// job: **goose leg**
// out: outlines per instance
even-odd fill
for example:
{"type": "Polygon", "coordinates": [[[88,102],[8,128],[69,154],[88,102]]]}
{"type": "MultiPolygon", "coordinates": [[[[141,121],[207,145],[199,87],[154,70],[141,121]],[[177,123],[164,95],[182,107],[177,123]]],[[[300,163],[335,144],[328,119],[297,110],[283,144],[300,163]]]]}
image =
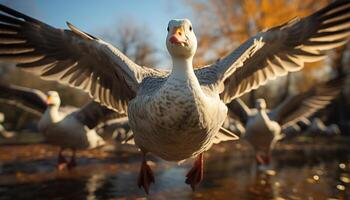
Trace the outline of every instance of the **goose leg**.
{"type": "Polygon", "coordinates": [[[60,171],[64,170],[67,166],[67,162],[66,158],[62,155],[62,153],[64,149],[62,148],[60,148],[59,151],[58,156],[58,160],[57,167],[58,171],[60,171]]]}
{"type": "Polygon", "coordinates": [[[256,156],[256,162],[257,160],[258,164],[263,165],[268,165],[270,163],[271,159],[271,155],[270,154],[264,155],[266,154],[261,154],[257,153],[256,156]]]}
{"type": "Polygon", "coordinates": [[[71,159],[67,166],[69,168],[67,169],[71,169],[77,166],[76,159],[76,149],[72,149],[72,154],[71,159]]]}
{"type": "Polygon", "coordinates": [[[150,184],[155,182],[154,175],[149,165],[148,165],[145,157],[145,153],[143,153],[143,156],[140,170],[138,180],[138,186],[139,188],[143,187],[145,192],[146,192],[148,195],[149,191],[150,184]]]}
{"type": "Polygon", "coordinates": [[[203,171],[204,165],[203,153],[202,153],[200,154],[199,154],[193,166],[189,172],[187,173],[186,178],[187,176],[186,183],[190,185],[193,191],[195,190],[195,186],[200,183],[203,179],[203,175],[204,169],[203,171]]]}

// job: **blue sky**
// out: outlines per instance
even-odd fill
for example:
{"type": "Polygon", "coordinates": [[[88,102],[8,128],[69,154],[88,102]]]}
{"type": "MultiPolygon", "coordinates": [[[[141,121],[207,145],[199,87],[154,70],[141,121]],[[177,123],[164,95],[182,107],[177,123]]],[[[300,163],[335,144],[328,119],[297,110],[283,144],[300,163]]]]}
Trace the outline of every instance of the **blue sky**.
{"type": "MultiPolygon", "coordinates": [[[[141,25],[146,25],[153,37],[155,43],[158,49],[166,51],[165,42],[167,24],[170,19],[177,18],[192,18],[190,7],[186,6],[184,1],[146,0],[62,0],[58,1],[44,0],[0,0],[1,3],[47,23],[53,26],[61,28],[67,28],[65,22],[68,21],[85,31],[92,34],[98,35],[104,30],[117,25],[117,22],[121,21],[130,20],[134,21],[141,25]]],[[[163,63],[169,64],[163,60],[163,63]]]]}

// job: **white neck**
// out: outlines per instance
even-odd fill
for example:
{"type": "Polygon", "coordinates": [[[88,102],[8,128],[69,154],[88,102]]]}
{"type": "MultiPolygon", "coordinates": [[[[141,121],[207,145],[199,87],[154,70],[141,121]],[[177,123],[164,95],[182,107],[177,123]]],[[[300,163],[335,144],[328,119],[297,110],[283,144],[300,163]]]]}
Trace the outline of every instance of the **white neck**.
{"type": "Polygon", "coordinates": [[[61,117],[61,116],[58,110],[59,108],[59,106],[48,106],[40,120],[38,124],[39,131],[42,131],[44,134],[51,126],[51,125],[56,123],[63,119],[61,117]]]}
{"type": "Polygon", "coordinates": [[[265,108],[261,108],[257,110],[259,111],[257,112],[267,114],[266,109],[265,108]]]}
{"type": "Polygon", "coordinates": [[[173,65],[172,70],[170,77],[172,77],[178,79],[187,79],[194,76],[195,78],[195,76],[192,63],[193,59],[193,57],[186,58],[182,57],[178,57],[172,56],[172,61],[173,65]]]}
{"type": "Polygon", "coordinates": [[[263,120],[266,120],[270,118],[268,117],[265,109],[258,109],[258,113],[265,119],[263,120]]]}
{"type": "Polygon", "coordinates": [[[46,113],[50,116],[49,117],[53,123],[60,121],[61,119],[59,111],[59,106],[48,106],[46,113]]]}

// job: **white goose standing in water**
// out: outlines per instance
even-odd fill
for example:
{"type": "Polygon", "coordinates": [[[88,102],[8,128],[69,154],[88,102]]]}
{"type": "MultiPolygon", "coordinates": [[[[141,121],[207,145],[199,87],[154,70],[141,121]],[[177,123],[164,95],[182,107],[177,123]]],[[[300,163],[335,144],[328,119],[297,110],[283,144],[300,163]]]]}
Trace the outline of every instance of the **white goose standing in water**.
{"type": "Polygon", "coordinates": [[[89,102],[80,109],[73,107],[61,107],[61,101],[59,95],[56,91],[49,91],[47,96],[39,90],[12,85],[0,84],[0,99],[6,103],[14,105],[39,117],[38,129],[44,136],[46,141],[50,144],[55,145],[60,147],[57,166],[58,170],[62,170],[68,167],[69,169],[76,166],[76,161],[75,156],[76,150],[87,149],[91,149],[103,146],[106,143],[103,138],[97,134],[95,128],[101,123],[113,117],[116,117],[118,114],[111,110],[93,101],[89,102]],[[69,163],[62,154],[65,149],[72,149],[72,156],[69,163]]]}
{"type": "MultiPolygon", "coordinates": [[[[70,30],[57,29],[5,6],[0,6],[0,10],[7,15],[0,14],[0,39],[0,61],[18,62],[18,67],[39,74],[43,79],[55,80],[86,91],[97,101],[110,108],[120,112],[127,112],[131,128],[135,135],[135,143],[144,152],[138,184],[148,192],[149,186],[154,180],[153,174],[144,157],[149,152],[169,161],[178,161],[197,156],[194,166],[187,175],[187,182],[193,189],[203,178],[203,152],[209,149],[215,139],[220,138],[222,124],[227,114],[226,103],[264,84],[269,80],[303,68],[304,62],[312,62],[322,59],[324,55],[321,51],[334,48],[347,42],[349,35],[349,1],[336,1],[323,9],[307,17],[290,21],[284,24],[259,33],[247,41],[234,51],[216,63],[199,69],[193,69],[192,60],[197,48],[197,41],[190,21],[186,19],[169,21],[166,45],[171,56],[173,65],[171,72],[152,69],[137,65],[110,44],[80,30],[68,23],[70,30]]],[[[231,134],[231,139],[238,138],[231,134]]]]}

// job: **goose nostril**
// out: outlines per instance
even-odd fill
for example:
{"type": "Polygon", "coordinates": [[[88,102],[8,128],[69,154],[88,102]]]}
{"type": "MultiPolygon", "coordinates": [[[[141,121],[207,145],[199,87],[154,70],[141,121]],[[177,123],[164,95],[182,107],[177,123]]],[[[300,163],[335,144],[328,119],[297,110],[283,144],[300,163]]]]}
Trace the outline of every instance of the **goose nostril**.
{"type": "Polygon", "coordinates": [[[182,36],[182,31],[178,30],[175,32],[180,36],[182,36]]]}

